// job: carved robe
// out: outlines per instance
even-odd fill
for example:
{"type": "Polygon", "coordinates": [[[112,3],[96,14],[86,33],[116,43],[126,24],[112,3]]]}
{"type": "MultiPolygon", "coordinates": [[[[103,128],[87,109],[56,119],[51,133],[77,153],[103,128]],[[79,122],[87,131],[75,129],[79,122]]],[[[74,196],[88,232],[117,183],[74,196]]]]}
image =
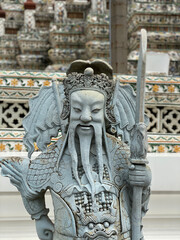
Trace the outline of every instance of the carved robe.
{"type": "MultiPolygon", "coordinates": [[[[132,189],[128,182],[128,168],[130,164],[129,157],[129,149],[127,145],[111,135],[107,135],[106,140],[110,157],[110,161],[108,161],[106,148],[103,151],[103,160],[104,164],[103,179],[102,183],[99,182],[98,173],[98,167],[95,148],[91,147],[90,160],[95,187],[95,195],[92,197],[90,186],[84,172],[83,167],[79,163],[78,172],[82,185],[83,186],[79,186],[73,175],[71,167],[71,158],[67,147],[64,145],[65,137],[60,138],[57,143],[52,145],[44,152],[31,162],[27,171],[27,176],[26,180],[28,185],[32,191],[38,194],[32,197],[23,197],[24,204],[27,210],[31,215],[33,219],[38,219],[40,216],[48,213],[48,209],[45,208],[44,194],[47,189],[50,189],[53,201],[55,221],[55,231],[53,236],[53,240],[96,239],[109,239],[114,240],[127,239],[131,239],[131,205],[132,189]],[[63,156],[58,160],[60,153],[63,156]]],[[[149,195],[149,188],[143,190],[142,215],[146,212],[149,195]]]]}

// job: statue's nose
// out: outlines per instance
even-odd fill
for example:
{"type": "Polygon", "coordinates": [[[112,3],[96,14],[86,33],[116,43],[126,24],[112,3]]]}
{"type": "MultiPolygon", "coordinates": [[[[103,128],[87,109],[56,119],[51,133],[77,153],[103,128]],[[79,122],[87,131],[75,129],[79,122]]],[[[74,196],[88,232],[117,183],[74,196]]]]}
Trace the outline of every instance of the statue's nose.
{"type": "Polygon", "coordinates": [[[80,115],[80,120],[85,123],[87,123],[91,121],[92,119],[90,112],[86,111],[87,112],[82,113],[81,117],[80,115]]]}

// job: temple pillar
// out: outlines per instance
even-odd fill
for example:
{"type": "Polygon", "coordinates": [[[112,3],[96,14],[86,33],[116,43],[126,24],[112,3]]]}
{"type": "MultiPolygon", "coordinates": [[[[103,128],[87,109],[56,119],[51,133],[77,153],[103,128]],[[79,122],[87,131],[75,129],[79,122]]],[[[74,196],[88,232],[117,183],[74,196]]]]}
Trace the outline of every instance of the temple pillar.
{"type": "Polygon", "coordinates": [[[24,4],[24,25],[28,27],[28,29],[35,29],[35,20],[34,13],[35,15],[36,4],[31,0],[27,0],[24,4]]]}

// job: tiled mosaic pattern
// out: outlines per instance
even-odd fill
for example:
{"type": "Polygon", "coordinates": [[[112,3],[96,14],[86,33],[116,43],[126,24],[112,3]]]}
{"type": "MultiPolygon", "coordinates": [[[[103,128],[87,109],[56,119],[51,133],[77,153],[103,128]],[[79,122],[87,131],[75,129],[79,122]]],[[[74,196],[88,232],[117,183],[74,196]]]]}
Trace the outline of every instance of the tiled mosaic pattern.
{"type": "MultiPolygon", "coordinates": [[[[152,152],[165,153],[165,152],[170,153],[180,153],[180,135],[172,136],[174,135],[158,134],[148,134],[148,152],[152,152]]],[[[1,129],[0,132],[0,152],[25,152],[26,150],[25,146],[23,144],[23,140],[24,132],[23,130],[19,130],[1,129]]],[[[52,142],[56,142],[58,138],[52,138],[52,142]]],[[[35,150],[38,151],[38,147],[37,146],[34,142],[35,150]]],[[[60,133],[58,137],[62,137],[60,133]]],[[[106,168],[103,169],[106,171],[106,168]]],[[[107,175],[106,178],[108,178],[107,175]]]]}

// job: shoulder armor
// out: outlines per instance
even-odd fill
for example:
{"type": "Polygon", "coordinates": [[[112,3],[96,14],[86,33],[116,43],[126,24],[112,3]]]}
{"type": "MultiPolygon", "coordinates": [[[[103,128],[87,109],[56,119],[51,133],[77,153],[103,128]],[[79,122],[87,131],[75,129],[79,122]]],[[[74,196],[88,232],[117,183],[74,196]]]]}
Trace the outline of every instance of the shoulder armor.
{"type": "Polygon", "coordinates": [[[111,157],[110,165],[112,178],[115,184],[120,188],[127,182],[128,178],[128,174],[130,162],[129,157],[130,157],[130,153],[128,145],[123,142],[119,139],[113,136],[108,134],[107,137],[108,146],[110,153],[110,159],[111,157]]]}
{"type": "Polygon", "coordinates": [[[129,146],[118,138],[112,135],[108,134],[107,133],[108,144],[110,147],[110,149],[109,149],[111,153],[115,153],[113,154],[120,157],[118,158],[122,158],[129,159],[130,155],[130,150],[129,146]]]}
{"type": "Polygon", "coordinates": [[[29,167],[27,177],[27,181],[28,183],[33,189],[42,187],[46,189],[48,187],[47,183],[49,182],[52,172],[53,173],[57,172],[57,161],[59,154],[60,153],[63,139],[59,139],[58,142],[58,143],[51,144],[47,149],[47,150],[42,153],[35,159],[31,161],[29,167]]]}
{"type": "Polygon", "coordinates": [[[117,143],[116,152],[115,150],[115,155],[120,157],[121,158],[126,159],[128,161],[130,157],[130,149],[128,145],[120,140],[121,139],[118,139],[117,143]]]}

